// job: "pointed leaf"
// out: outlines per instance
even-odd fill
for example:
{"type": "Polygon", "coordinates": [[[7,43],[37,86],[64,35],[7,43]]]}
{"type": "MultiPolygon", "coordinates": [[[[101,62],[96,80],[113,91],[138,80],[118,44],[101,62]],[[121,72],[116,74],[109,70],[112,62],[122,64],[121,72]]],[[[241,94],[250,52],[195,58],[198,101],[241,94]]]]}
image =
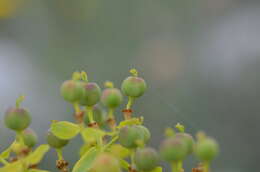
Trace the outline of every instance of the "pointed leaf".
{"type": "Polygon", "coordinates": [[[50,147],[48,146],[50,145],[44,144],[46,145],[41,145],[33,152],[27,157],[26,156],[25,160],[27,163],[27,164],[31,165],[38,164],[43,158],[45,154],[46,154],[50,147]]]}
{"type": "Polygon", "coordinates": [[[71,139],[76,136],[79,132],[80,131],[80,127],[77,125],[73,123],[65,121],[61,121],[59,122],[55,122],[51,124],[51,128],[50,129],[53,134],[61,139],[63,139],[67,140],[71,139]]]}
{"type": "Polygon", "coordinates": [[[1,168],[0,167],[0,172],[23,172],[23,168],[22,163],[21,161],[17,161],[13,163],[11,163],[9,164],[1,168]]]}
{"type": "Polygon", "coordinates": [[[88,172],[88,169],[89,171],[91,167],[93,162],[98,154],[98,152],[96,148],[92,148],[87,152],[85,153],[75,165],[72,171],[73,172],[88,172]]]}
{"type": "Polygon", "coordinates": [[[81,158],[87,151],[89,151],[93,146],[93,145],[89,143],[87,143],[81,146],[79,154],[81,158]]]}
{"type": "Polygon", "coordinates": [[[103,131],[99,129],[91,128],[86,128],[81,131],[82,138],[83,136],[84,141],[89,142],[94,142],[100,138],[101,137],[105,136],[106,133],[103,131]]]}
{"type": "Polygon", "coordinates": [[[4,159],[5,159],[9,158],[11,151],[12,151],[11,146],[10,147],[6,149],[6,150],[2,152],[0,156],[4,159]]]}
{"type": "Polygon", "coordinates": [[[119,158],[123,159],[129,156],[130,156],[130,151],[126,148],[119,144],[114,144],[109,148],[109,152],[115,156],[119,158]]]}

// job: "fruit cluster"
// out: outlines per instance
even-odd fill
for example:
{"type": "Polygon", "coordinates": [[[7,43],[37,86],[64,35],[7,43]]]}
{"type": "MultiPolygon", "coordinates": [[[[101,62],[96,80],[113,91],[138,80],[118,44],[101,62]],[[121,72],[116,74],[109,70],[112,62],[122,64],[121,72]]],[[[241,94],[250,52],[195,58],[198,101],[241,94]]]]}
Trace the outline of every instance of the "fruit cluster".
{"type": "Polygon", "coordinates": [[[133,172],[162,172],[163,170],[159,161],[164,160],[170,164],[173,172],[184,172],[183,165],[183,161],[190,155],[195,155],[201,162],[198,168],[194,168],[193,171],[209,172],[211,162],[217,155],[219,150],[217,142],[213,139],[207,136],[202,132],[198,132],[196,141],[191,135],[185,132],[185,127],[178,123],[176,129],[168,128],[165,131],[165,138],[161,143],[159,147],[159,151],[147,145],[151,137],[150,130],[143,125],[143,117],[135,117],[132,108],[135,101],[145,93],[147,86],[145,80],[138,76],[137,70],[133,69],[129,72],[133,75],[128,77],[122,82],[121,89],[115,88],[113,83],[108,81],[104,83],[106,89],[102,90],[96,82],[89,82],[86,72],[74,72],[71,80],[68,80],[62,83],[60,91],[64,100],[71,104],[75,111],[74,116],[76,122],[61,121],[53,120],[49,129],[46,135],[47,144],[41,145],[33,149],[37,142],[37,137],[35,133],[32,129],[28,128],[31,122],[30,112],[19,106],[25,97],[19,97],[16,102],[16,106],[8,109],[5,114],[4,121],[6,127],[16,132],[16,139],[7,149],[0,154],[0,161],[4,166],[0,168],[0,172],[46,172],[48,171],[38,169],[37,165],[42,159],[51,146],[57,153],[56,168],[62,172],[120,172],[124,171],[133,172]],[[68,163],[63,156],[63,148],[78,134],[82,136],[83,144],[79,151],[79,160],[70,169],[68,163]],[[115,110],[123,103],[123,95],[128,97],[128,103],[122,111],[125,120],[119,122],[115,119],[117,115],[115,110]]]}

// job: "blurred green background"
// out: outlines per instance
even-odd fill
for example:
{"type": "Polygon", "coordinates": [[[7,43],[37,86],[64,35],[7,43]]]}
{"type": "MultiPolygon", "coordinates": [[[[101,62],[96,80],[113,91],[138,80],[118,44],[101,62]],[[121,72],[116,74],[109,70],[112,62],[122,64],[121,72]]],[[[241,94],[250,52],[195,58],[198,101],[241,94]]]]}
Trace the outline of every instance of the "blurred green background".
{"type": "MultiPolygon", "coordinates": [[[[122,80],[129,75],[128,70],[133,67],[137,68],[141,76],[145,78],[149,86],[147,93],[134,106],[136,114],[145,116],[145,125],[149,127],[153,135],[151,146],[157,147],[162,137],[163,130],[167,126],[173,126],[178,122],[185,124],[188,131],[194,134],[199,130],[203,130],[217,139],[221,147],[221,153],[214,163],[214,172],[255,172],[259,171],[260,152],[258,147],[260,143],[259,133],[260,129],[259,97],[260,80],[257,73],[260,73],[260,0],[142,0],[43,0],[0,0],[0,110],[1,123],[6,108],[14,104],[16,98],[21,94],[26,94],[26,101],[22,104],[30,110],[33,116],[33,122],[30,126],[40,135],[40,143],[45,143],[44,137],[51,120],[68,120],[73,121],[71,106],[61,99],[59,92],[59,86],[65,80],[71,77],[71,73],[77,70],[87,70],[90,79],[102,85],[103,81],[108,80],[114,81],[118,88],[122,80]]],[[[2,122],[0,126],[0,148],[1,152],[12,141],[14,133],[5,128],[2,122]]],[[[73,164],[78,156],[76,150],[81,143],[81,139],[77,138],[65,149],[65,157],[73,164]]],[[[40,167],[54,171],[56,155],[52,150],[44,160],[40,167]]],[[[191,159],[185,165],[189,170],[198,161],[191,159]]],[[[166,171],[170,171],[166,163],[166,171]]]]}

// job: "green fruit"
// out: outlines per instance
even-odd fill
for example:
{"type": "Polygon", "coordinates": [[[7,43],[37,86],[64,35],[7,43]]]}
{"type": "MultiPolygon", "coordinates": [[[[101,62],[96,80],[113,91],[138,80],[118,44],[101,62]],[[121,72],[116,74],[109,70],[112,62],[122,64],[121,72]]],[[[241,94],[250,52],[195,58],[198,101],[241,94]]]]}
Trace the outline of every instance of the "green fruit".
{"type": "Polygon", "coordinates": [[[104,105],[109,108],[115,108],[117,107],[122,103],[123,99],[122,95],[119,89],[115,88],[108,88],[104,90],[102,94],[101,100],[104,105]]]}
{"type": "Polygon", "coordinates": [[[160,153],[163,159],[170,162],[184,160],[186,158],[188,151],[188,147],[186,143],[182,140],[177,138],[168,138],[164,140],[160,146],[160,153]]]}
{"type": "Polygon", "coordinates": [[[210,161],[214,159],[217,155],[219,151],[219,147],[217,143],[214,139],[210,138],[207,138],[203,139],[199,141],[198,142],[195,146],[195,153],[200,160],[205,161],[210,161]]]}
{"type": "Polygon", "coordinates": [[[152,148],[144,148],[142,149],[138,149],[136,153],[135,154],[135,158],[134,158],[136,166],[137,166],[138,170],[143,171],[150,171],[154,169],[158,164],[159,160],[159,157],[156,151],[152,148]]]}
{"type": "Polygon", "coordinates": [[[38,139],[37,135],[36,134],[32,129],[28,128],[29,129],[24,130],[22,133],[23,140],[25,145],[29,147],[30,148],[34,147],[37,143],[38,139]]]}
{"type": "Polygon", "coordinates": [[[69,80],[65,81],[61,86],[60,91],[63,98],[67,101],[72,103],[77,102],[80,100],[84,92],[84,90],[82,86],[81,81],[69,80]]]}
{"type": "Polygon", "coordinates": [[[140,128],[138,128],[138,127],[134,125],[135,126],[126,126],[120,129],[119,136],[119,143],[123,146],[127,148],[136,148],[138,145],[137,141],[143,141],[144,139],[143,132],[140,132],[140,128]]]}
{"type": "Polygon", "coordinates": [[[51,147],[59,149],[57,148],[61,148],[67,145],[69,141],[70,140],[59,139],[61,138],[56,137],[53,133],[49,132],[47,134],[47,142],[51,147]]]}
{"type": "Polygon", "coordinates": [[[138,77],[131,76],[127,78],[123,81],[121,88],[123,93],[128,96],[131,97],[137,98],[143,95],[146,90],[147,86],[146,83],[142,78],[138,77]]]}
{"type": "Polygon", "coordinates": [[[83,85],[84,91],[82,98],[81,96],[80,104],[86,106],[92,106],[98,103],[100,99],[101,95],[101,90],[99,86],[95,83],[91,82],[82,82],[82,87],[83,85]]]}
{"type": "Polygon", "coordinates": [[[103,153],[99,155],[98,155],[94,161],[94,162],[90,171],[91,172],[121,172],[121,170],[119,162],[114,156],[107,153],[103,153]]]}
{"type": "MultiPolygon", "coordinates": [[[[105,122],[105,113],[102,108],[98,105],[95,105],[93,108],[93,116],[94,120],[98,123],[99,126],[103,126],[105,122]]],[[[84,121],[87,126],[89,123],[89,119],[87,115],[85,113],[84,117],[84,121]]]]}
{"type": "Polygon", "coordinates": [[[140,129],[143,135],[143,139],[144,143],[148,143],[148,141],[149,141],[151,137],[151,133],[150,132],[146,127],[142,125],[141,125],[136,126],[140,129]]]}
{"type": "Polygon", "coordinates": [[[190,134],[186,133],[177,133],[175,136],[175,137],[184,141],[184,143],[185,141],[188,147],[188,154],[191,154],[193,151],[194,144],[194,140],[192,136],[190,134]]]}
{"type": "Polygon", "coordinates": [[[7,127],[13,130],[17,131],[21,131],[25,129],[29,126],[31,122],[31,118],[29,113],[26,109],[20,108],[10,108],[6,111],[5,115],[4,120],[6,127],[7,127]]]}

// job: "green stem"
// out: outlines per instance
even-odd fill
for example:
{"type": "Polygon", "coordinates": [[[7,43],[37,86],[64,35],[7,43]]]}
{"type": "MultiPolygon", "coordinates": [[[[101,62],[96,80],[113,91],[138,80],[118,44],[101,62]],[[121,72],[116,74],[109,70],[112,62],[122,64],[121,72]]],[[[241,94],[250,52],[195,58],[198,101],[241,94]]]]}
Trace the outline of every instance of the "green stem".
{"type": "Polygon", "coordinates": [[[74,103],[74,105],[73,103],[74,109],[76,113],[80,113],[81,111],[80,107],[78,103],[74,103]]]}
{"type": "Polygon", "coordinates": [[[207,161],[203,163],[203,165],[204,171],[202,172],[209,172],[210,166],[210,162],[207,161]]]}
{"type": "Polygon", "coordinates": [[[93,111],[93,107],[91,106],[87,106],[86,108],[88,117],[90,122],[90,123],[94,123],[95,121],[94,122],[93,111]]]}
{"type": "Polygon", "coordinates": [[[178,172],[182,172],[183,166],[183,165],[182,161],[178,161],[177,164],[178,172]]]}
{"type": "Polygon", "coordinates": [[[113,108],[109,108],[108,113],[108,117],[113,118],[114,118],[114,109],[113,108]]]}
{"type": "Polygon", "coordinates": [[[63,160],[63,156],[62,149],[56,149],[57,154],[58,158],[58,160],[63,160]]]}
{"type": "Polygon", "coordinates": [[[19,96],[16,100],[16,107],[19,108],[21,103],[24,101],[25,97],[26,96],[21,95],[23,96],[19,96]]]}
{"type": "Polygon", "coordinates": [[[178,169],[178,162],[174,161],[174,163],[173,161],[171,165],[172,171],[173,172],[179,172],[178,169]]]}
{"type": "Polygon", "coordinates": [[[134,101],[134,97],[129,97],[128,102],[126,108],[127,109],[131,109],[132,104],[133,106],[134,101]]]}
{"type": "Polygon", "coordinates": [[[116,136],[112,138],[110,142],[106,144],[103,148],[104,150],[108,148],[113,144],[116,142],[119,137],[117,136],[116,136]]]}
{"type": "Polygon", "coordinates": [[[130,158],[131,162],[131,166],[133,169],[135,165],[134,161],[135,149],[133,149],[132,148],[130,158]]]}
{"type": "Polygon", "coordinates": [[[22,132],[21,131],[17,131],[16,134],[16,138],[17,142],[23,145],[24,145],[24,140],[23,139],[22,132]]]}

